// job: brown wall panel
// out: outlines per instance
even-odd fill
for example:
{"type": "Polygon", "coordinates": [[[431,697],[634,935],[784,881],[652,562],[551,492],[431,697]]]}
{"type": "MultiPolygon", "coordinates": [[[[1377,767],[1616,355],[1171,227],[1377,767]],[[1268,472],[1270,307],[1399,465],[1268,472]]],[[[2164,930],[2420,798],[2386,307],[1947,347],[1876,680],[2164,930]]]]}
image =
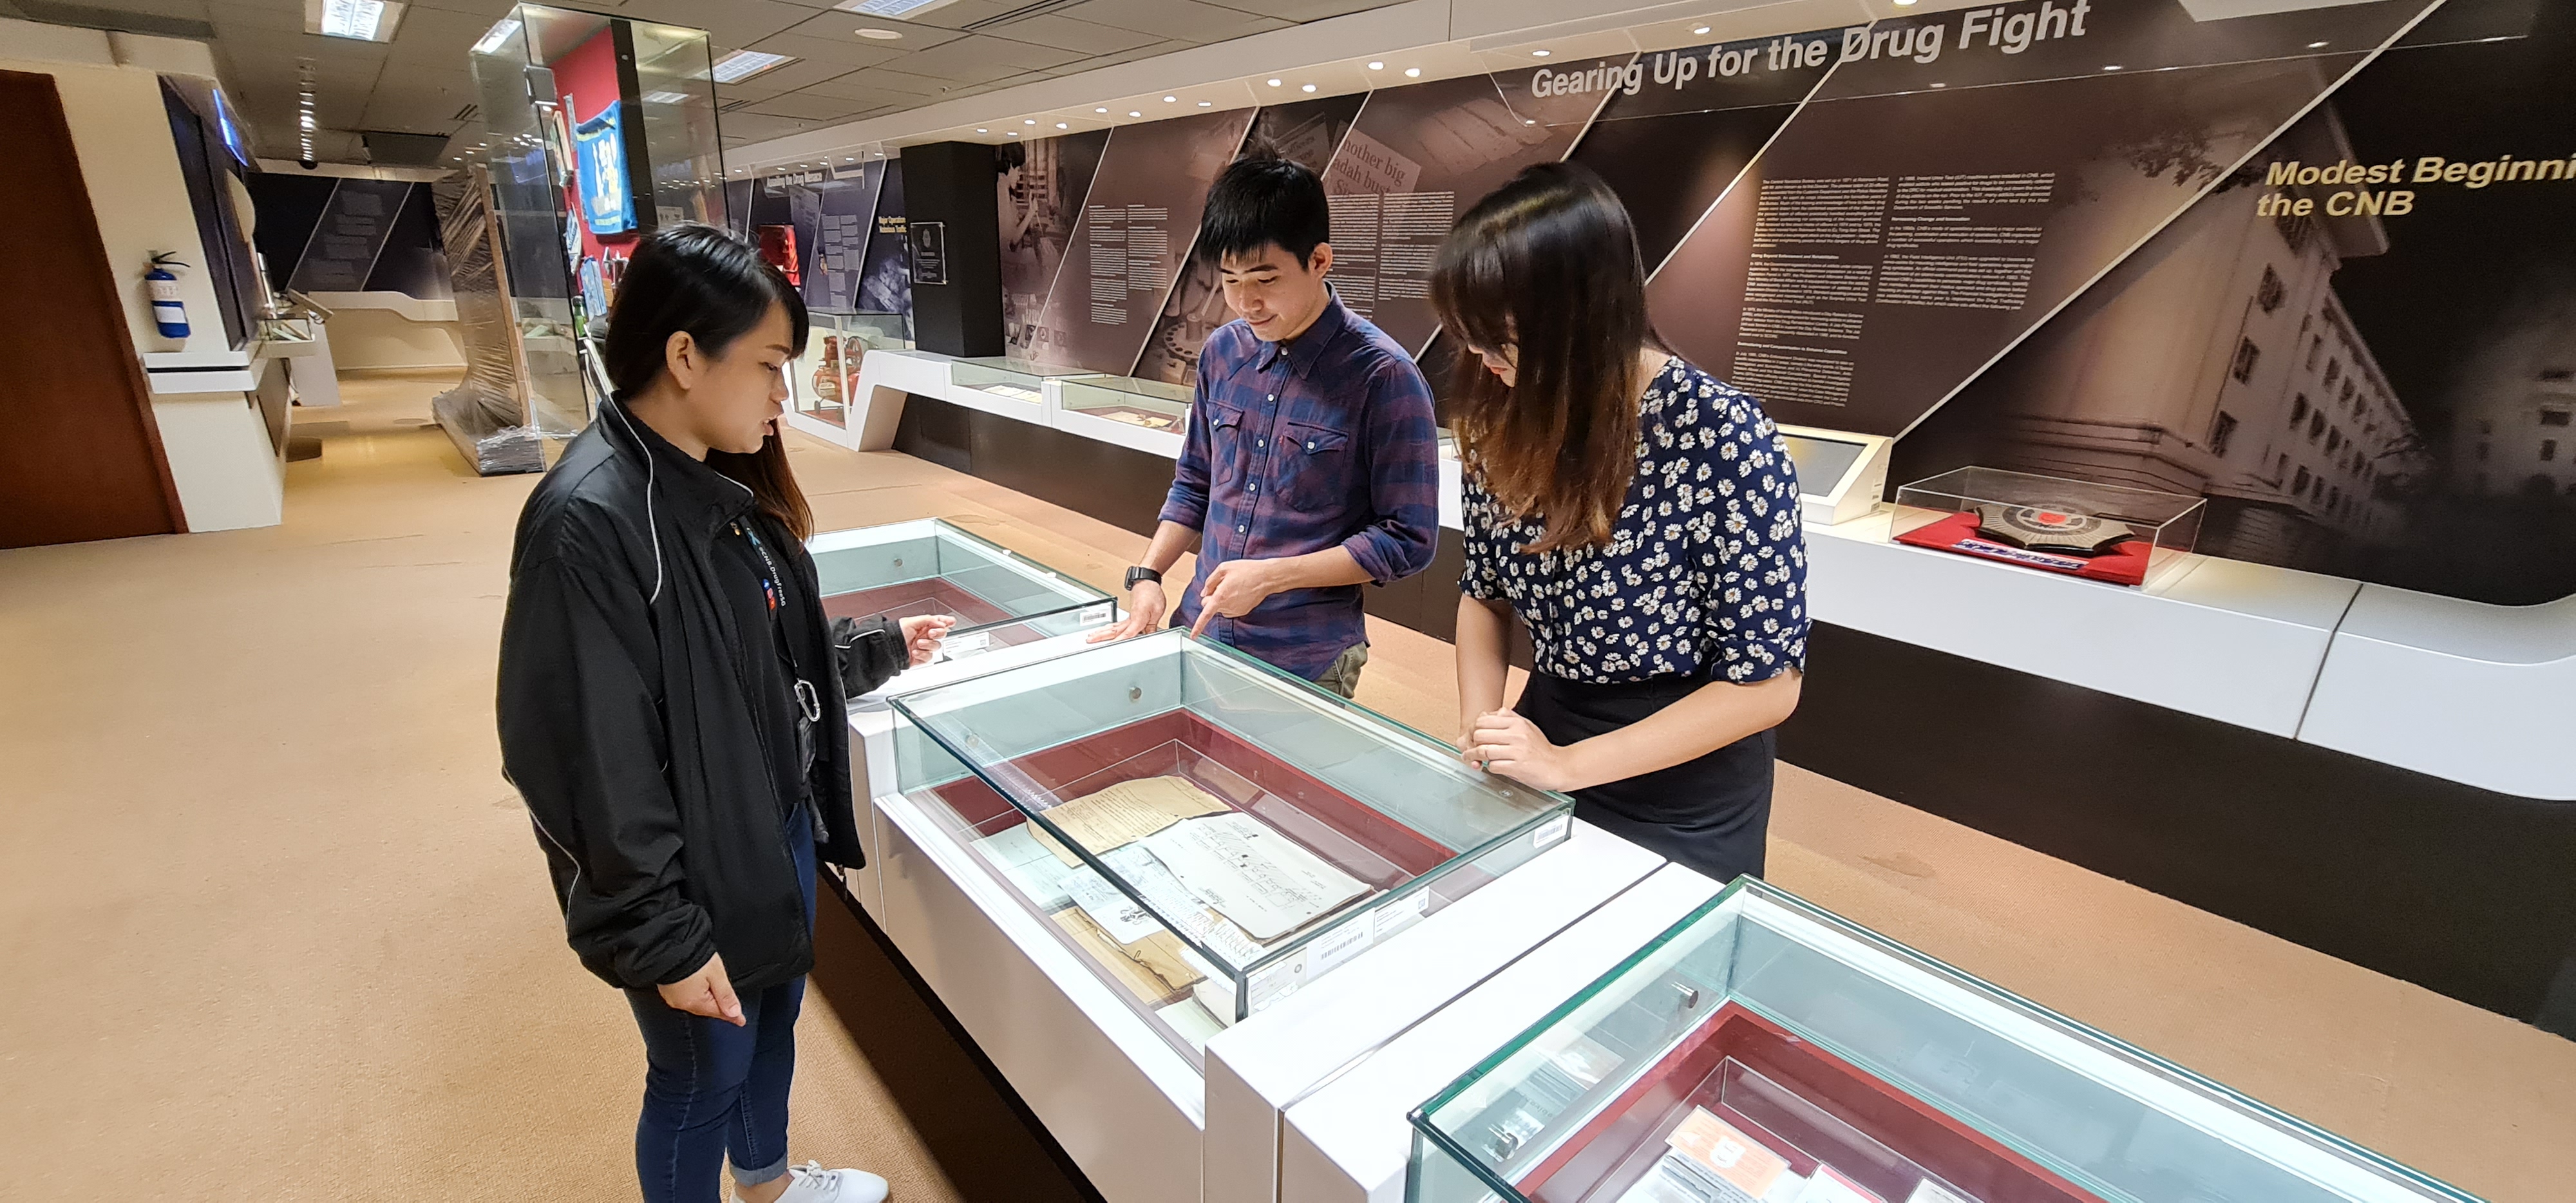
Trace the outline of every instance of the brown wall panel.
{"type": "Polygon", "coordinates": [[[0,159],[12,165],[0,183],[0,297],[12,298],[0,316],[0,547],[18,547],[179,532],[186,528],[151,414],[148,389],[126,323],[120,279],[108,261],[59,95],[50,75],[0,71],[0,159]]]}

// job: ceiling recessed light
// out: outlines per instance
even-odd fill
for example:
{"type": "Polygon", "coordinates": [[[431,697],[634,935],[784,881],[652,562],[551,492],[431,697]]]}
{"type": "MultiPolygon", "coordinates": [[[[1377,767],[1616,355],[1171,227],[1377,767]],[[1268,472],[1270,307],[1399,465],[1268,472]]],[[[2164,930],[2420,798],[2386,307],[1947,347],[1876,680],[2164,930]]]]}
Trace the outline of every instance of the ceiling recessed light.
{"type": "Polygon", "coordinates": [[[1065,129],[1069,128],[1068,123],[1064,122],[1055,122],[1055,128],[1061,129],[1065,129]]]}
{"type": "Polygon", "coordinates": [[[343,39],[382,42],[391,41],[405,5],[389,0],[306,0],[307,32],[343,39]]]}
{"type": "Polygon", "coordinates": [[[1212,107],[1212,101],[1202,100],[1197,103],[1197,107],[1212,107]]]}
{"type": "Polygon", "coordinates": [[[1422,73],[1421,68],[1416,67],[1407,69],[1404,73],[1408,78],[1418,78],[1422,73]]]}
{"type": "Polygon", "coordinates": [[[1317,85],[1309,83],[1302,86],[1302,91],[1309,93],[1313,93],[1317,91],[1317,85]]]}
{"type": "Polygon", "coordinates": [[[1932,82],[1928,86],[1935,89],[1946,88],[1946,83],[1942,82],[1932,82]]]}
{"type": "Polygon", "coordinates": [[[2329,41],[2321,40],[2309,43],[2307,48],[2314,49],[2326,48],[2330,43],[2329,41]]]}
{"type": "Polygon", "coordinates": [[[1128,115],[1132,118],[1141,118],[1141,111],[1133,111],[1131,110],[1128,115]]]}
{"type": "Polygon", "coordinates": [[[1549,50],[1543,49],[1539,49],[1531,52],[1534,57],[1548,57],[1553,53],[1549,50]]]}
{"type": "Polygon", "coordinates": [[[901,31],[877,27],[861,27],[855,31],[859,37],[875,40],[900,40],[904,35],[901,31]]]}
{"type": "Polygon", "coordinates": [[[1266,81],[1268,87],[1279,87],[1283,85],[1283,80],[1276,78],[1272,78],[1266,81]]]}
{"type": "Polygon", "coordinates": [[[1172,103],[1177,102],[1177,97],[1173,95],[1167,95],[1162,98],[1164,103],[1172,103]]]}
{"type": "Polygon", "coordinates": [[[2119,64],[2108,64],[2101,69],[2106,72],[2114,72],[2122,70],[2123,66],[2119,64]]]}
{"type": "Polygon", "coordinates": [[[1021,135],[1018,131],[1008,131],[1006,136],[1016,137],[1021,135]]]}
{"type": "Polygon", "coordinates": [[[1916,0],[1891,0],[1896,6],[1910,6],[1916,2],[1916,0]]]}
{"type": "Polygon", "coordinates": [[[1367,64],[1367,68],[1372,71],[1376,71],[1385,69],[1383,61],[1372,61],[1367,64]]]}
{"type": "Polygon", "coordinates": [[[1692,32],[1694,36],[1703,36],[1710,33],[1712,27],[1703,25],[1704,26],[1695,27],[1692,32]]]}
{"type": "Polygon", "coordinates": [[[790,56],[739,49],[719,60],[713,65],[712,74],[715,81],[723,83],[735,83],[795,60],[790,56]]]}
{"type": "Polygon", "coordinates": [[[1110,110],[1104,107],[1096,107],[1094,112],[1101,114],[1107,114],[1110,110]]]}
{"type": "Polygon", "coordinates": [[[1024,119],[1024,125],[1029,125],[1033,126],[1038,123],[1033,119],[1024,119]]]}
{"type": "Polygon", "coordinates": [[[988,128],[980,127],[975,131],[980,134],[989,132],[988,128]]]}

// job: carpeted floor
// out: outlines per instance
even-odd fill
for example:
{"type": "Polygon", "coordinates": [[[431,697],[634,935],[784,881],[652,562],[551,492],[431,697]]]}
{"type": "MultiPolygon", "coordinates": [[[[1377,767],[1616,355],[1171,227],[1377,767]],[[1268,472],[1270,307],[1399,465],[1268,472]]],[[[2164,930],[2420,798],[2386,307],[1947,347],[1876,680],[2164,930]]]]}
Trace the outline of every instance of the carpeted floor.
{"type": "MultiPolygon", "coordinates": [[[[324,454],[291,466],[283,527],[0,553],[0,807],[8,827],[0,848],[0,1150],[11,1164],[0,1199],[587,1200],[632,1199],[629,1147],[641,1051],[620,998],[581,971],[566,949],[523,810],[498,773],[491,714],[493,655],[511,529],[532,478],[475,479],[425,417],[431,380],[348,381],[349,406],[304,415],[324,454]]],[[[1968,969],[2495,1200],[2562,1200],[2576,1174],[2576,1045],[1822,779],[1784,767],[1771,862],[1779,883],[1968,969]]],[[[803,1025],[794,1155],[877,1168],[903,1203],[1077,1199],[1071,1185],[852,921],[803,1025]]],[[[1142,538],[903,456],[853,454],[800,440],[795,460],[826,530],[938,513],[1095,584],[1113,585],[1142,538]]],[[[1436,732],[1453,723],[1445,645],[1379,626],[1361,701],[1436,732]]]]}

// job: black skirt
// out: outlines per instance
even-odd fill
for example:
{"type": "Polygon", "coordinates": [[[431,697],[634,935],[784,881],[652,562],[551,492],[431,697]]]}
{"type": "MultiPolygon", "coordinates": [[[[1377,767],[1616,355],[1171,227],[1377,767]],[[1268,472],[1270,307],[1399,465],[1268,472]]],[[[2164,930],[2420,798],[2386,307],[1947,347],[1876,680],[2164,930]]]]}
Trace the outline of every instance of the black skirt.
{"type": "MultiPolygon", "coordinates": [[[[1573,792],[1577,817],[1724,883],[1741,874],[1762,876],[1773,787],[1776,732],[1768,729],[1679,765],[1573,792]]],[[[1657,678],[1635,683],[1591,684],[1533,673],[1515,709],[1560,746],[1623,728],[1655,713],[1709,683],[1703,676],[1657,678]]]]}

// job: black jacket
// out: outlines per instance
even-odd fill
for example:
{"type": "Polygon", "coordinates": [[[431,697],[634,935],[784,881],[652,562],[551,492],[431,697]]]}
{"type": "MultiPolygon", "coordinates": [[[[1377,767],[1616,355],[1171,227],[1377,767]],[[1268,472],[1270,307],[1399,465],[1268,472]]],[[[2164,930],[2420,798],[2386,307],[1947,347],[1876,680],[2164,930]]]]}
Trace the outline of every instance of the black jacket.
{"type": "MultiPolygon", "coordinates": [[[[734,988],[747,992],[789,980],[811,969],[813,947],[784,824],[804,819],[794,723],[784,707],[751,704],[746,655],[775,655],[769,631],[744,630],[722,592],[713,559],[719,534],[754,510],[749,490],[681,453],[611,401],[531,494],[518,527],[500,658],[497,707],[504,771],[528,803],[565,916],[569,942],[589,970],[618,987],[645,988],[682,979],[720,952],[734,988]]],[[[864,862],[852,815],[845,687],[863,691],[900,668],[901,636],[887,622],[826,636],[813,560],[792,540],[779,540],[802,587],[789,630],[801,663],[838,656],[846,683],[827,672],[810,786],[824,822],[819,858],[854,868],[864,862]]]]}

